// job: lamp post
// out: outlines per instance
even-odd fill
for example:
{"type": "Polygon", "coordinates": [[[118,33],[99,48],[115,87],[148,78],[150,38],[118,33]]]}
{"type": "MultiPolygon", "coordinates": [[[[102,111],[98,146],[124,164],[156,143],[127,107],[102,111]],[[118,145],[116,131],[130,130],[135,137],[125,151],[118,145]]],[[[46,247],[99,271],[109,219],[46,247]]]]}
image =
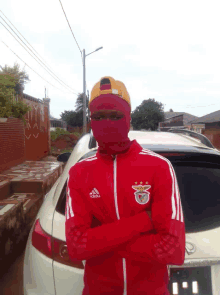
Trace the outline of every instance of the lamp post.
{"type": "Polygon", "coordinates": [[[85,57],[93,53],[94,52],[99,50],[103,48],[104,47],[100,47],[98,48],[94,51],[86,55],[85,53],[85,49],[83,49],[83,134],[87,133],[86,132],[86,81],[85,64],[85,57]]]}

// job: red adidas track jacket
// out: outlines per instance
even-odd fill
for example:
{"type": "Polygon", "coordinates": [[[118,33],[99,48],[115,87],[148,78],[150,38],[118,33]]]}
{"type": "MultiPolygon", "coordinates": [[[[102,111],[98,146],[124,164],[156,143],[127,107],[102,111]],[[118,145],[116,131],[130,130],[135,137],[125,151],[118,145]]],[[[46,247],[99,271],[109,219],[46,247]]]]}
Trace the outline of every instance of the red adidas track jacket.
{"type": "Polygon", "coordinates": [[[165,158],[149,150],[144,149],[134,140],[129,150],[125,153],[119,154],[114,157],[98,153],[94,156],[83,160],[71,167],[67,185],[66,220],[65,227],[68,252],[71,259],[86,260],[84,279],[85,286],[82,295],[112,294],[117,295],[140,295],[144,294],[155,295],[168,295],[168,275],[167,264],[182,265],[184,261],[185,251],[185,226],[179,191],[175,172],[170,162],[165,158]]]}

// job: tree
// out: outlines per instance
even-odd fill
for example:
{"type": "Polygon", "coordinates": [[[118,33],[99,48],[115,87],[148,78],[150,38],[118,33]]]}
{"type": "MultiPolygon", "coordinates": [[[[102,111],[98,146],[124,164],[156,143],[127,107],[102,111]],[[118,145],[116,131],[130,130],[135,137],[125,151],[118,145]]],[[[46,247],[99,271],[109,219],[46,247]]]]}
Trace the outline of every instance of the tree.
{"type": "MultiPolygon", "coordinates": [[[[82,93],[78,95],[75,105],[75,111],[71,110],[72,111],[65,111],[60,115],[62,119],[63,120],[69,125],[73,127],[82,127],[83,125],[83,93],[82,93]]],[[[88,99],[86,96],[86,117],[88,123],[88,99]]]]}
{"type": "Polygon", "coordinates": [[[12,101],[15,91],[14,89],[16,84],[16,80],[13,76],[6,74],[0,74],[0,117],[4,117],[6,118],[11,116],[12,115],[11,104],[12,106],[12,101]]]}
{"type": "MultiPolygon", "coordinates": [[[[78,95],[75,105],[75,111],[78,112],[83,111],[83,93],[82,93],[78,95]]],[[[88,98],[86,95],[86,113],[88,113],[88,98]]]]}
{"type": "Polygon", "coordinates": [[[67,124],[68,125],[72,126],[73,127],[82,127],[83,125],[83,111],[75,112],[77,111],[65,111],[60,115],[63,121],[64,120],[67,124]]]}
{"type": "Polygon", "coordinates": [[[30,81],[28,74],[25,72],[24,67],[22,71],[20,68],[20,65],[17,63],[15,63],[13,67],[6,65],[4,67],[0,66],[1,70],[0,69],[0,74],[7,74],[12,75],[14,76],[16,80],[16,84],[14,88],[17,95],[18,94],[22,94],[24,89],[24,84],[30,81]]]}
{"type": "Polygon", "coordinates": [[[153,131],[153,130],[157,130],[159,122],[165,121],[164,120],[165,116],[164,115],[164,108],[162,103],[158,102],[153,98],[154,99],[143,100],[141,104],[134,111],[131,115],[132,119],[132,123],[134,130],[139,130],[144,129],[148,130],[149,129],[153,131]]]}
{"type": "Polygon", "coordinates": [[[26,104],[22,101],[16,101],[14,100],[15,88],[17,81],[18,83],[18,78],[17,78],[11,74],[1,74],[0,72],[0,117],[5,118],[6,118],[10,117],[21,118],[25,124],[26,122],[24,116],[27,112],[31,110],[31,108],[26,104]]]}
{"type": "Polygon", "coordinates": [[[1,74],[0,72],[0,94],[1,100],[4,99],[9,98],[10,100],[13,96],[15,91],[14,89],[17,82],[17,81],[14,77],[14,76],[7,74],[1,74]]]}
{"type": "Polygon", "coordinates": [[[173,109],[170,109],[169,112],[173,112],[173,109]]]}

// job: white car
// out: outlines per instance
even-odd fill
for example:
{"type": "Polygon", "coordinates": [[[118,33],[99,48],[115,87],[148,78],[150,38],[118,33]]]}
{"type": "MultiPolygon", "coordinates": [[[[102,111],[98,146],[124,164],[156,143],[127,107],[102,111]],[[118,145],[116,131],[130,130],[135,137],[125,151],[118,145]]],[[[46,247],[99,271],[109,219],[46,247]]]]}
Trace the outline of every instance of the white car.
{"type": "MultiPolygon", "coordinates": [[[[185,130],[170,130],[169,132],[129,131],[130,140],[136,139],[141,146],[158,153],[170,160],[176,172],[183,207],[186,229],[186,252],[184,264],[180,267],[170,265],[170,294],[196,294],[219,295],[220,291],[220,152],[212,146],[210,142],[205,136],[185,130]]],[[[82,295],[83,286],[84,264],[80,262],[74,262],[70,261],[67,250],[65,234],[65,217],[66,185],[69,169],[79,160],[95,154],[97,150],[96,142],[91,132],[81,137],[71,154],[63,154],[58,157],[60,161],[67,161],[64,171],[45,198],[30,232],[26,248],[23,271],[24,275],[24,295],[67,295],[71,294],[82,295]]]]}

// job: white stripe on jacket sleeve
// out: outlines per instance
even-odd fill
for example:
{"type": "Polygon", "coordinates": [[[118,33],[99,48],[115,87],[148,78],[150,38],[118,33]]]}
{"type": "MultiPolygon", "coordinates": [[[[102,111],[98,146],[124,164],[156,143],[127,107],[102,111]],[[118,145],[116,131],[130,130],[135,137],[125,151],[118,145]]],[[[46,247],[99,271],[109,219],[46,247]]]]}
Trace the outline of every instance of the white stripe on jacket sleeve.
{"type": "MultiPolygon", "coordinates": [[[[69,207],[68,202],[66,202],[66,220],[70,219],[69,218],[69,207]]],[[[67,199],[68,201],[69,196],[67,194],[67,199]]]]}
{"type": "Polygon", "coordinates": [[[157,157],[167,162],[168,164],[172,180],[172,192],[171,196],[172,208],[172,219],[175,219],[180,221],[183,222],[183,215],[180,197],[179,189],[176,177],[175,172],[172,165],[169,160],[149,150],[146,150],[144,149],[139,153],[145,155],[149,155],[157,157]]]}
{"type": "Polygon", "coordinates": [[[67,205],[67,214],[68,218],[66,219],[70,219],[69,218],[74,216],[73,210],[72,208],[72,204],[70,195],[69,182],[69,176],[68,174],[67,185],[67,194],[66,199],[67,197],[66,201],[67,205]]]}

